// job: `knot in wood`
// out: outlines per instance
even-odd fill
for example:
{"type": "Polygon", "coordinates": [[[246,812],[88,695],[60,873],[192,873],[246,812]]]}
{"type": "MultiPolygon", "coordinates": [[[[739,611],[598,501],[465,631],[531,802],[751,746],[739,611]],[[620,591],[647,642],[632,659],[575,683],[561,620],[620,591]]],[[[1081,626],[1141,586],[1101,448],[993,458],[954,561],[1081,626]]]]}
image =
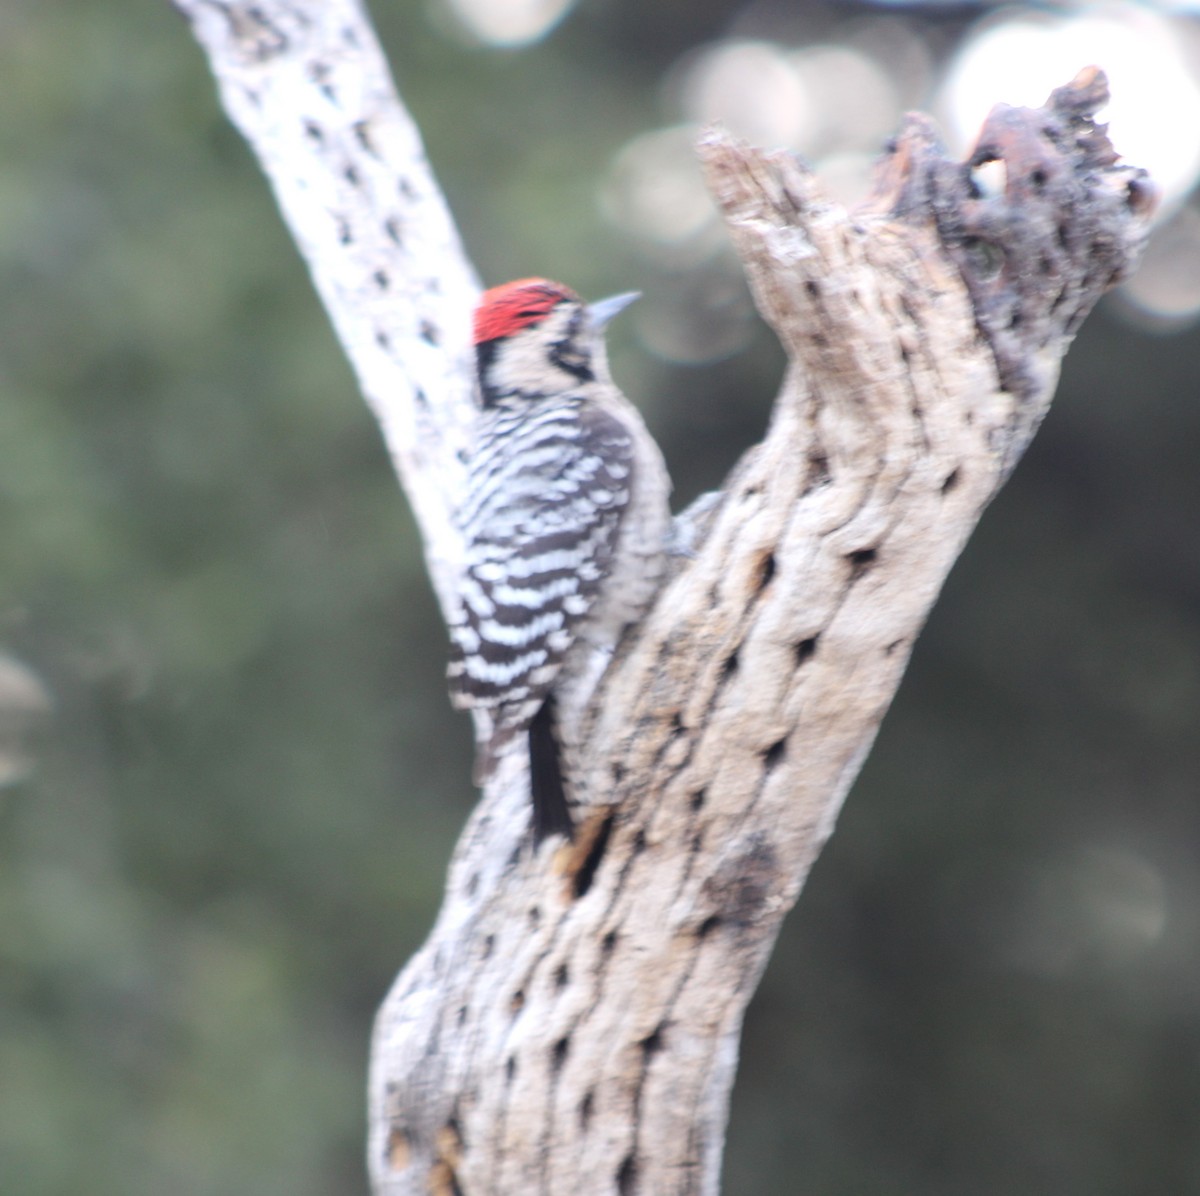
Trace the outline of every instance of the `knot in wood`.
{"type": "Polygon", "coordinates": [[[704,884],[703,891],[712,911],[703,926],[706,933],[719,926],[744,931],[753,928],[781,889],[781,871],[779,858],[775,848],[763,836],[755,835],[730,854],[704,884]]]}

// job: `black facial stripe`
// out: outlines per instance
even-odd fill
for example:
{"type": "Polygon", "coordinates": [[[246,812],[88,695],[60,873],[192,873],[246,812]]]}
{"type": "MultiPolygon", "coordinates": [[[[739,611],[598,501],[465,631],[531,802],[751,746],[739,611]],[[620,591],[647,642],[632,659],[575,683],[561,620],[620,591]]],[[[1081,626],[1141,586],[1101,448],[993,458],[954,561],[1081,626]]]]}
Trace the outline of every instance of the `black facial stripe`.
{"type": "Polygon", "coordinates": [[[591,367],[590,355],[580,350],[574,339],[569,336],[551,345],[550,359],[556,366],[582,382],[594,381],[594,374],[591,367]]]}

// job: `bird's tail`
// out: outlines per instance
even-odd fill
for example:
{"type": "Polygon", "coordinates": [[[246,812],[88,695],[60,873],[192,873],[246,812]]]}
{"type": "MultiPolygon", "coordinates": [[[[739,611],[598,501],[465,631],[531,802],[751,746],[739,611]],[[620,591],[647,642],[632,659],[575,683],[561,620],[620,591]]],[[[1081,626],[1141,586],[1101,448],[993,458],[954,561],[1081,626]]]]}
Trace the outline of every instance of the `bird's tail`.
{"type": "Polygon", "coordinates": [[[536,841],[540,842],[551,835],[560,834],[569,839],[573,837],[573,824],[568,805],[562,768],[554,697],[550,696],[541,705],[528,723],[499,722],[477,745],[473,776],[474,785],[484,787],[495,769],[501,752],[508,743],[527,726],[533,827],[536,841]]]}
{"type": "Polygon", "coordinates": [[[573,824],[566,796],[558,738],[554,697],[550,696],[545,701],[529,726],[529,750],[531,793],[535,841],[540,842],[551,835],[560,834],[570,840],[573,836],[573,824]]]}

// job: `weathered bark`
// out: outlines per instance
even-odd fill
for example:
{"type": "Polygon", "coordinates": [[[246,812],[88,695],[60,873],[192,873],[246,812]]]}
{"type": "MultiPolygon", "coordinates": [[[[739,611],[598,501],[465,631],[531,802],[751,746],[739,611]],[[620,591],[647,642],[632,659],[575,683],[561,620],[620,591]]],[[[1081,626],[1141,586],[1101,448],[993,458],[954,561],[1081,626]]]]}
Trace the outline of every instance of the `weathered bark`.
{"type": "MultiPolygon", "coordinates": [[[[870,746],[923,622],[958,551],[1046,413],[1066,346],[1100,294],[1132,268],[1154,198],[1143,173],[1118,164],[1093,116],[1107,92],[1094,69],[1055,93],[1044,110],[997,109],[967,164],[948,162],[924,119],[912,116],[881,166],[874,197],[853,215],[823,201],[812,177],[793,157],[756,151],[713,131],[699,151],[762,310],[792,361],[767,436],[735,469],[716,503],[687,523],[691,545],[646,621],[628,635],[591,708],[577,788],[587,807],[575,845],[535,851],[528,833],[527,776],[511,756],[473,814],[452,860],[444,905],[428,941],[403,970],[378,1015],[372,1058],[369,1163],[377,1193],[715,1193],[741,1019],[776,936],[870,746]],[[1006,182],[997,194],[980,193],[975,167],[1003,162],[1006,182]]],[[[460,550],[449,514],[459,480],[454,455],[469,417],[463,331],[474,285],[357,3],[215,4],[185,0],[232,114],[259,152],[387,435],[425,534],[439,594],[446,602],[460,550]]]]}

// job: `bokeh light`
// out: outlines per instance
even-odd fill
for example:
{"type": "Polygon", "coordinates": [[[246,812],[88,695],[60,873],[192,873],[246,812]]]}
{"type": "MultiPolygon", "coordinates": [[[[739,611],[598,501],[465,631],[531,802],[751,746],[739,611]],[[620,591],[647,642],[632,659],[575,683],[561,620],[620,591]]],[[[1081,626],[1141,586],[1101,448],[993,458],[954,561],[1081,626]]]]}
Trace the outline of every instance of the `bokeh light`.
{"type": "Polygon", "coordinates": [[[791,59],[808,92],[821,99],[817,107],[819,119],[808,143],[800,146],[805,153],[817,160],[825,153],[841,154],[847,151],[864,150],[876,155],[895,127],[900,108],[897,91],[884,67],[871,56],[851,47],[838,45],[818,45],[795,52],[791,59]]]}
{"type": "Polygon", "coordinates": [[[1139,853],[1114,845],[1088,844],[1070,850],[1029,872],[1029,888],[1014,904],[1005,956],[1010,965],[1048,975],[1062,975],[1097,966],[1132,964],[1164,935],[1168,918],[1167,888],[1161,870],[1139,853]]]}
{"type": "Polygon", "coordinates": [[[440,0],[467,33],[480,42],[488,45],[513,47],[531,44],[550,32],[574,5],[575,0],[440,0]]]}
{"type": "Polygon", "coordinates": [[[707,247],[695,248],[703,233],[713,225],[716,208],[703,182],[695,150],[697,128],[688,124],[649,131],[634,138],[618,151],[600,189],[601,210],[616,226],[639,239],[648,251],[670,262],[708,257],[712,248],[711,237],[707,247]]]}
{"type": "Polygon", "coordinates": [[[686,70],[682,91],[685,116],[701,125],[721,121],[733,134],[759,145],[801,148],[816,116],[814,104],[792,60],[777,46],[764,42],[722,42],[701,52],[686,70]]]}
{"type": "Polygon", "coordinates": [[[1125,303],[1125,314],[1134,322],[1155,331],[1169,332],[1190,324],[1200,312],[1200,213],[1190,205],[1181,209],[1154,233],[1138,271],[1121,289],[1120,294],[1125,303]]]}

